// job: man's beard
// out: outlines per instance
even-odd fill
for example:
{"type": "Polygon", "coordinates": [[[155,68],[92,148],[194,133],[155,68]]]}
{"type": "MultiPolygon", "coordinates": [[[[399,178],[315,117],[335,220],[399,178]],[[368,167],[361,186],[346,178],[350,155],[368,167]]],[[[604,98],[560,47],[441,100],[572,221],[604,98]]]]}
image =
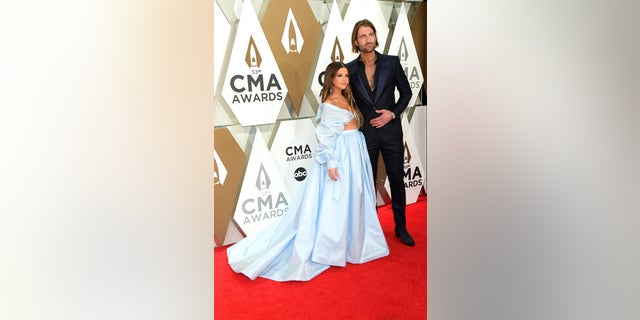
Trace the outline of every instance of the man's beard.
{"type": "Polygon", "coordinates": [[[374,52],[375,48],[375,44],[366,44],[359,47],[359,51],[363,53],[370,53],[374,52]],[[366,46],[371,45],[371,49],[366,48],[368,47],[366,46]]]}

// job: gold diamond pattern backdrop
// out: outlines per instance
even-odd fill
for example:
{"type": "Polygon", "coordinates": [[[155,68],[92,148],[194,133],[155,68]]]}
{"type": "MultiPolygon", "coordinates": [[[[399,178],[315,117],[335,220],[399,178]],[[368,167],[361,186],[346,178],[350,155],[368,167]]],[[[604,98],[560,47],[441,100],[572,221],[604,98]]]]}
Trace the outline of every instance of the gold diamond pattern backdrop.
{"type": "MultiPolygon", "coordinates": [[[[340,2],[315,0],[301,1],[272,0],[268,1],[216,0],[214,4],[214,172],[214,233],[216,246],[231,245],[250,233],[258,231],[280,218],[303,181],[315,151],[315,126],[290,121],[314,120],[318,106],[319,74],[329,62],[337,60],[349,61],[354,58],[349,40],[353,22],[366,17],[377,26],[380,45],[378,51],[399,56],[415,94],[402,117],[405,134],[405,182],[407,190],[407,203],[414,203],[420,194],[426,192],[426,95],[424,81],[426,74],[426,1],[391,1],[357,0],[340,2]],[[284,167],[278,161],[290,162],[284,167]]],[[[390,201],[385,174],[378,174],[378,206],[390,201]]]]}

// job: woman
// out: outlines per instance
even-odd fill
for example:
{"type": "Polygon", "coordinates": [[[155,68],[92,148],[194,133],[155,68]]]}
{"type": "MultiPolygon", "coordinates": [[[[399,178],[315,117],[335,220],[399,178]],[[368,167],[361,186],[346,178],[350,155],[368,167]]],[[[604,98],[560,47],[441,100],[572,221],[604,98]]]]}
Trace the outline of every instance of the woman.
{"type": "Polygon", "coordinates": [[[331,266],[344,266],[348,263],[363,263],[389,255],[389,250],[377,216],[372,171],[364,137],[358,129],[363,118],[354,103],[350,87],[348,70],[342,62],[333,62],[327,66],[324,76],[324,83],[321,93],[322,102],[319,107],[317,117],[320,121],[316,129],[318,141],[314,165],[309,171],[307,181],[281,219],[260,232],[247,237],[227,249],[229,263],[234,272],[242,273],[253,280],[259,276],[277,281],[308,281],[331,266]]]}

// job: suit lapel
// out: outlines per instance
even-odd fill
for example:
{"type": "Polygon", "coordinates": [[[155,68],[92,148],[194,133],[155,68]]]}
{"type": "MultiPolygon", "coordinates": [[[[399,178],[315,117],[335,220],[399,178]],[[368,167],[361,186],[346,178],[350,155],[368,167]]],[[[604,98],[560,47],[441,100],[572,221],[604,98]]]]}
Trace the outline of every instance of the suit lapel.
{"type": "Polygon", "coordinates": [[[385,60],[379,58],[376,68],[376,92],[374,101],[378,101],[382,92],[384,91],[383,89],[387,80],[391,75],[389,72],[389,67],[388,60],[384,59],[385,60]]]}
{"type": "Polygon", "coordinates": [[[357,72],[357,77],[354,84],[359,87],[359,91],[364,94],[362,94],[363,98],[364,98],[371,104],[373,104],[373,101],[371,99],[370,88],[368,87],[368,83],[366,80],[366,76],[364,72],[364,70],[361,71],[363,72],[357,72]]]}

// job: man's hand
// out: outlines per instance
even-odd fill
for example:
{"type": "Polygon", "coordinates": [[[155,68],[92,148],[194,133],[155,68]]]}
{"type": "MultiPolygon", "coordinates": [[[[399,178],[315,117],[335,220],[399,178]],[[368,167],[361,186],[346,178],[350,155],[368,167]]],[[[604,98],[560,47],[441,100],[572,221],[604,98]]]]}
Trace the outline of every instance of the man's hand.
{"type": "Polygon", "coordinates": [[[389,122],[394,119],[394,114],[390,111],[386,109],[383,109],[379,110],[374,110],[381,115],[371,120],[370,123],[373,127],[378,128],[380,128],[389,122]]]}

